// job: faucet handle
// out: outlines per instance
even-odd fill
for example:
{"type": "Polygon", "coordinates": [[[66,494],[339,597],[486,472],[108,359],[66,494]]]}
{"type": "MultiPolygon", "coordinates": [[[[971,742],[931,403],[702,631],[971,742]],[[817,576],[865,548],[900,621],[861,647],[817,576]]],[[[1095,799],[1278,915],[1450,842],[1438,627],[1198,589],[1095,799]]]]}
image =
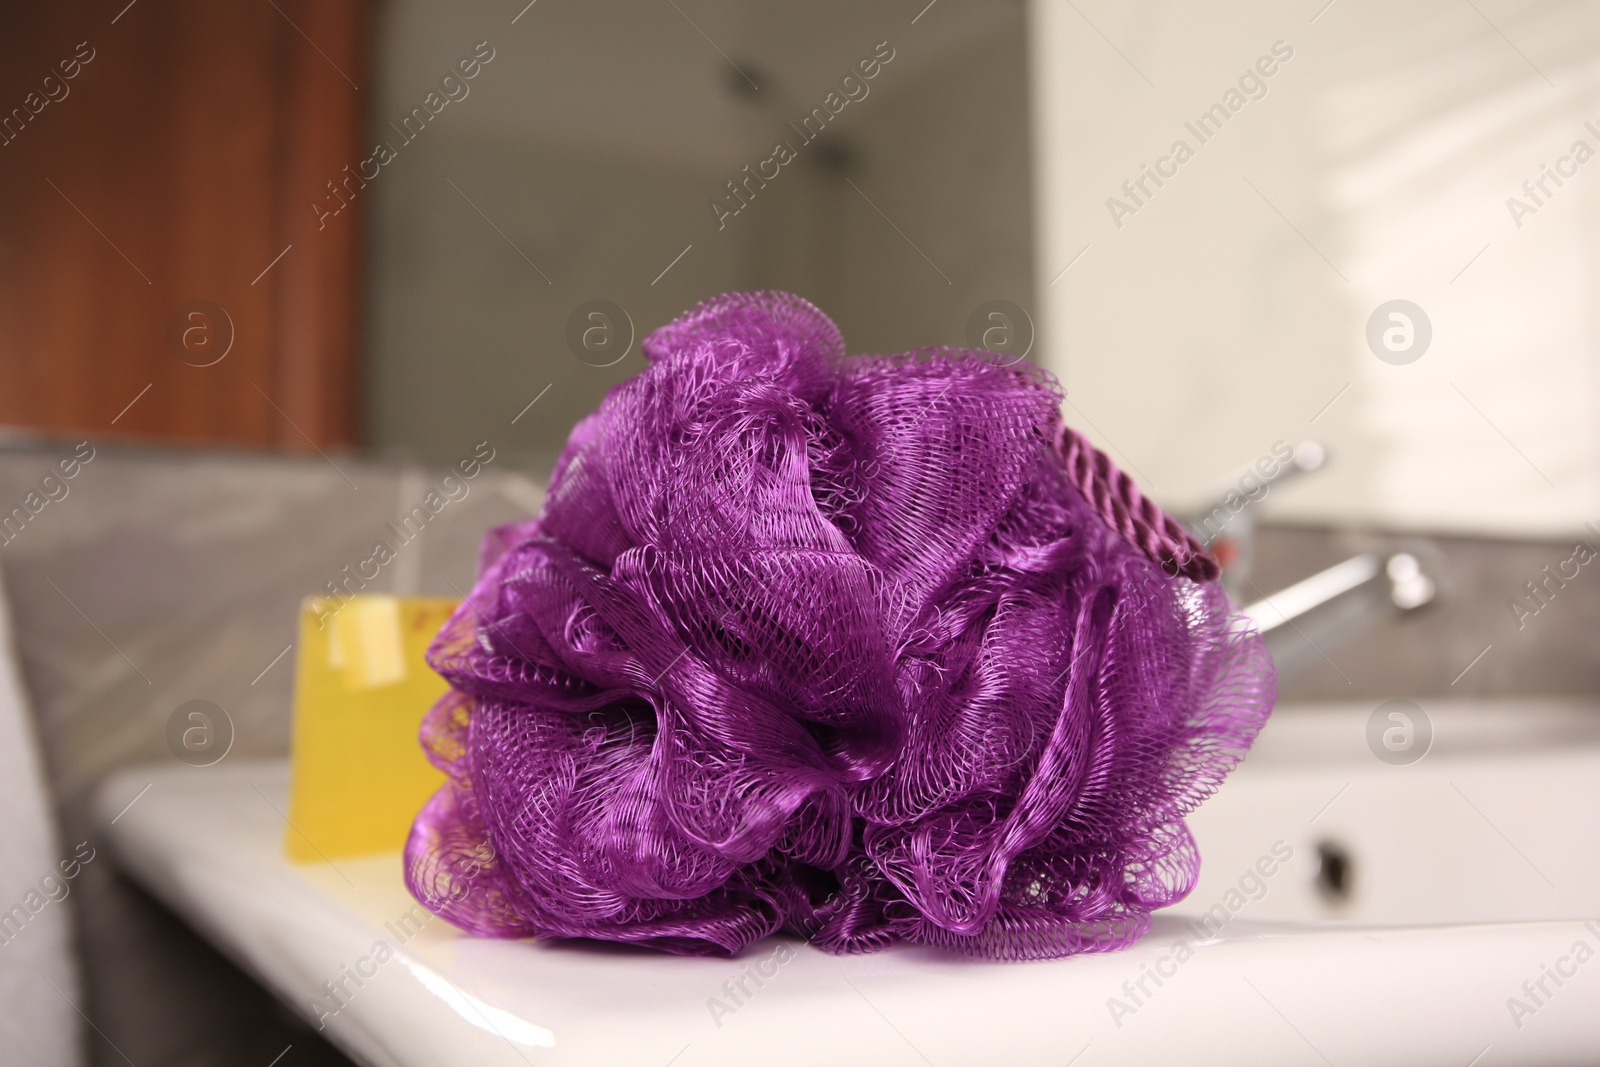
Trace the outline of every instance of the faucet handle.
{"type": "Polygon", "coordinates": [[[1320,442],[1314,439],[1307,439],[1293,448],[1289,467],[1277,476],[1274,481],[1300,473],[1307,473],[1317,470],[1326,462],[1327,450],[1320,442]]]}
{"type": "Polygon", "coordinates": [[[1272,456],[1264,456],[1241,475],[1235,488],[1216,498],[1192,517],[1187,526],[1201,543],[1210,548],[1215,541],[1218,546],[1214,551],[1222,558],[1225,570],[1237,557],[1236,546],[1224,544],[1234,539],[1227,536],[1228,528],[1243,519],[1238,525],[1247,529],[1248,508],[1266,498],[1272,486],[1321,468],[1327,460],[1327,450],[1318,440],[1309,439],[1291,448],[1281,441],[1275,443],[1272,456]],[[1282,448],[1288,448],[1289,456],[1282,457],[1282,448]]]}

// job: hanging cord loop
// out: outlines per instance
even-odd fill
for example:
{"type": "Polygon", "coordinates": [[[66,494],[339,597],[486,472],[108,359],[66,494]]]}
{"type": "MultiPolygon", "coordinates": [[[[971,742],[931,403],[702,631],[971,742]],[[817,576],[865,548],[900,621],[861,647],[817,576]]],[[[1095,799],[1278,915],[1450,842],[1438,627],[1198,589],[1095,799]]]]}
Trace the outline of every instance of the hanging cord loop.
{"type": "Polygon", "coordinates": [[[1184,526],[1143,495],[1133,480],[1112,463],[1107,455],[1094,447],[1082,434],[1062,423],[1056,432],[1055,448],[1074,486],[1107,524],[1171,576],[1182,575],[1198,582],[1214,580],[1221,572],[1217,561],[1184,526]]]}

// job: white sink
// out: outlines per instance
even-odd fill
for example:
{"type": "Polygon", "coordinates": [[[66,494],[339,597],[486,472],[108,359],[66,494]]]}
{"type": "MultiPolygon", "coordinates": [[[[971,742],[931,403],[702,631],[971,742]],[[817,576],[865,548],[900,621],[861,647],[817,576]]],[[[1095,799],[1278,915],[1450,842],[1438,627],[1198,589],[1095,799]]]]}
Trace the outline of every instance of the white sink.
{"type": "Polygon", "coordinates": [[[1200,884],[1174,912],[1199,913],[1219,902],[1278,840],[1294,857],[1258,890],[1243,912],[1252,920],[1416,925],[1600,918],[1600,707],[1557,701],[1521,701],[1514,704],[1423,703],[1433,729],[1432,745],[1421,759],[1406,765],[1389,764],[1374,754],[1364,735],[1375,704],[1286,709],[1275,713],[1246,760],[1189,822],[1204,857],[1200,884]],[[1328,895],[1319,887],[1319,848],[1346,856],[1348,896],[1328,895]]]}
{"type": "Polygon", "coordinates": [[[1251,758],[1191,820],[1205,860],[1200,884],[1186,903],[1159,916],[1145,941],[1122,952],[1027,964],[989,964],[911,948],[839,959],[796,942],[762,942],[739,960],[681,959],[621,948],[477,940],[433,918],[414,931],[403,920],[416,915],[394,855],[296,868],[280,855],[286,765],[228,761],[211,768],[131,769],[106,782],[99,797],[104,833],[128,871],[315,1025],[327,982],[343,982],[348,994],[323,1031],[360,1062],[376,1065],[633,1064],[656,1067],[722,1064],[1094,1065],[1131,1063],[1403,1065],[1594,1064],[1600,1051],[1600,962],[1572,955],[1577,942],[1599,951],[1600,873],[1594,818],[1600,798],[1600,708],[1525,701],[1501,707],[1427,706],[1437,735],[1428,756],[1412,766],[1388,766],[1364,741],[1370,707],[1280,710],[1251,758]],[[1319,844],[1338,844],[1347,858],[1349,897],[1334,901],[1319,886],[1319,844]],[[150,791],[110,823],[148,783],[150,791]]]}

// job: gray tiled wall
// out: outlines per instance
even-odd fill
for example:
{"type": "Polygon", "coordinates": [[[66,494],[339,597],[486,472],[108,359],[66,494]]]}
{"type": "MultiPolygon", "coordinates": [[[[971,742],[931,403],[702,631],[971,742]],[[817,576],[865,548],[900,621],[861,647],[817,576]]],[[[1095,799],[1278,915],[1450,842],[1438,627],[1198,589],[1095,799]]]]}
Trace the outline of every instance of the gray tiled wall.
{"type": "MultiPolygon", "coordinates": [[[[95,785],[112,769],[128,763],[172,760],[163,734],[169,715],[186,700],[204,698],[224,707],[237,730],[231,757],[286,754],[294,652],[275,659],[293,640],[298,601],[368,554],[387,522],[416,505],[444,471],[334,457],[333,462],[157,451],[130,452],[101,447],[69,485],[66,497],[46,505],[0,552],[16,623],[18,645],[66,841],[94,837],[89,804],[95,785]]],[[[267,1063],[291,1041],[300,1063],[344,1062],[147,898],[114,876],[111,864],[94,864],[73,893],[92,1021],[110,1041],[88,1035],[95,1063],[123,1063],[113,1044],[138,1064],[267,1063]]],[[[499,454],[459,501],[451,502],[372,584],[372,591],[446,595],[471,583],[482,529],[538,509],[544,478],[525,479],[499,454]]],[[[72,447],[72,443],[0,452],[0,500],[8,511],[72,447]]]]}
{"type": "Polygon", "coordinates": [[[1441,589],[1436,602],[1405,616],[1395,612],[1378,615],[1341,642],[1316,639],[1321,653],[1295,657],[1306,666],[1294,672],[1280,671],[1280,703],[1322,700],[1495,696],[1527,694],[1584,695],[1600,694],[1600,565],[1583,565],[1565,586],[1547,585],[1543,605],[1527,596],[1525,585],[1573,556],[1574,541],[1508,541],[1451,536],[1279,526],[1263,528],[1258,536],[1252,581],[1268,593],[1360,552],[1411,550],[1437,578],[1441,589]],[[1537,614],[1514,612],[1509,605],[1515,598],[1537,614]]]}

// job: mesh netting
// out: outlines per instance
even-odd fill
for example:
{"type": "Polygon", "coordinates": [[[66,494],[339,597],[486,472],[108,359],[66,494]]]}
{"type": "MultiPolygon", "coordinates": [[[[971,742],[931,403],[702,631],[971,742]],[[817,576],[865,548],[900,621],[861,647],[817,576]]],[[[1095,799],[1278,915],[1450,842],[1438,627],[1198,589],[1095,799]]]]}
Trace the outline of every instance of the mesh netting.
{"type": "Polygon", "coordinates": [[[987,354],[946,349],[846,358],[837,328],[810,304],[786,294],[741,294],[711,300],[645,340],[648,366],[575,427],[539,518],[490,531],[476,587],[434,642],[429,660],[453,687],[422,725],[423,746],[450,779],[418,817],[404,855],[410,889],[426,906],[463,928],[486,936],[605,939],[687,954],[728,954],[782,929],[839,953],[913,942],[1013,960],[1126,946],[1193,886],[1200,859],[1182,819],[1244,754],[1274,701],[1274,675],[1260,635],[1242,625],[1217,583],[1195,581],[1103,522],[1063,462],[1059,386],[1032,365],[998,366],[987,354]]]}

